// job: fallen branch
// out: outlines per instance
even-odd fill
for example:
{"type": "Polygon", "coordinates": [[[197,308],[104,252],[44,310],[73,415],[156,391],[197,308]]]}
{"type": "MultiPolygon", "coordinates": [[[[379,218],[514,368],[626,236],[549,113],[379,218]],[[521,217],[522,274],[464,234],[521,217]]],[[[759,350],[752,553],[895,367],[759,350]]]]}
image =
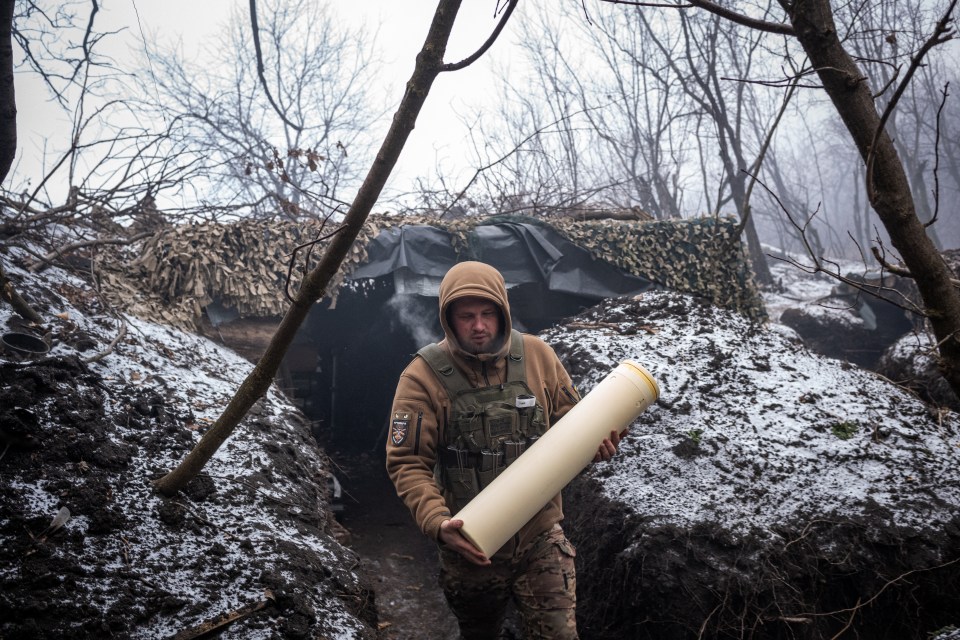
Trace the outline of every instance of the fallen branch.
{"type": "Polygon", "coordinates": [[[92,246],[107,245],[118,245],[129,244],[153,235],[152,231],[146,231],[127,238],[116,237],[112,238],[87,240],[75,242],[54,250],[39,258],[26,267],[32,272],[36,272],[43,268],[50,265],[52,261],[58,258],[62,258],[65,254],[78,249],[92,246]]]}
{"type": "Polygon", "coordinates": [[[575,330],[579,329],[586,330],[591,330],[608,329],[624,335],[635,333],[640,330],[652,335],[659,333],[659,329],[654,326],[645,324],[636,326],[628,325],[626,327],[616,323],[604,322],[571,322],[564,325],[564,328],[575,330]]]}
{"type": "Polygon", "coordinates": [[[29,321],[38,325],[43,323],[42,317],[22,298],[8,278],[2,263],[0,261],[0,297],[6,301],[22,316],[29,321]]]}
{"type": "Polygon", "coordinates": [[[271,590],[265,590],[265,599],[252,603],[228,613],[221,614],[189,629],[183,630],[172,636],[170,640],[194,640],[215,631],[265,608],[273,604],[275,599],[271,590]]]}
{"type": "Polygon", "coordinates": [[[90,357],[83,360],[83,364],[90,364],[101,360],[112,352],[117,344],[124,338],[127,332],[127,324],[124,318],[120,316],[121,325],[117,335],[108,345],[104,350],[90,357]]]}
{"type": "Polygon", "coordinates": [[[585,329],[589,330],[594,329],[602,329],[604,328],[614,330],[620,332],[621,328],[619,324],[607,322],[571,322],[564,325],[566,328],[575,329],[585,329]]]}

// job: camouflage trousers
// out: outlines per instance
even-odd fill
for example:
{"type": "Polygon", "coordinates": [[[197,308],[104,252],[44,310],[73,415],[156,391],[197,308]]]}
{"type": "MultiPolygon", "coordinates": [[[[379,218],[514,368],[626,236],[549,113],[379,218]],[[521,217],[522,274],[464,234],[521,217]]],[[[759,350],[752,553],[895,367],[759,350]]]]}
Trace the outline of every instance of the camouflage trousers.
{"type": "Polygon", "coordinates": [[[515,604],[523,622],[524,635],[526,639],[574,640],[578,639],[575,616],[576,596],[575,551],[558,524],[538,537],[523,551],[511,558],[493,560],[492,565],[483,567],[471,564],[456,553],[444,548],[440,549],[441,568],[439,581],[450,607],[458,620],[462,640],[495,640],[499,635],[511,598],[515,604]]]}

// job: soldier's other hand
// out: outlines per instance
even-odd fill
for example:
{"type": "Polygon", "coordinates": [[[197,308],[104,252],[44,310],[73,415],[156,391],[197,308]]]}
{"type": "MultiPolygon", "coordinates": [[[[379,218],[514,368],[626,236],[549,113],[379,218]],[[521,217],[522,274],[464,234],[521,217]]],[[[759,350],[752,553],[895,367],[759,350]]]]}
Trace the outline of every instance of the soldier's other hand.
{"type": "Polygon", "coordinates": [[[603,440],[598,449],[598,451],[593,460],[594,463],[602,461],[608,461],[616,454],[621,438],[627,435],[630,429],[625,429],[618,434],[615,430],[610,432],[610,437],[603,440]]]}
{"type": "Polygon", "coordinates": [[[449,519],[442,522],[440,527],[439,536],[440,542],[458,553],[472,563],[481,566],[491,565],[491,561],[483,552],[478,549],[462,534],[460,530],[464,524],[462,520],[456,519],[449,519]]]}

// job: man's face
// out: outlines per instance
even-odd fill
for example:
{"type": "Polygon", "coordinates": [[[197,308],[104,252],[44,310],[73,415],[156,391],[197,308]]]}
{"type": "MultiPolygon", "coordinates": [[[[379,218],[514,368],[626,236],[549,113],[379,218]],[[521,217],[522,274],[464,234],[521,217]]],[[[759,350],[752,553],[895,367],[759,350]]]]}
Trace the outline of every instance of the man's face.
{"type": "Polygon", "coordinates": [[[462,348],[466,351],[474,354],[494,352],[501,332],[501,315],[499,307],[491,301],[477,297],[466,297],[455,300],[450,306],[450,317],[453,331],[462,348]]]}

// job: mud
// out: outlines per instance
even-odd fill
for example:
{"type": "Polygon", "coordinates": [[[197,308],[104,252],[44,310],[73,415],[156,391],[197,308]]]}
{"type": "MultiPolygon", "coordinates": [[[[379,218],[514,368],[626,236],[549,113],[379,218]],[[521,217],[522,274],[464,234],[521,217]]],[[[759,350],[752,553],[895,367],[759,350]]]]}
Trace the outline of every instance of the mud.
{"type": "Polygon", "coordinates": [[[436,547],[417,528],[411,516],[398,497],[386,473],[382,454],[332,452],[346,491],[343,513],[338,518],[350,533],[349,545],[362,557],[361,572],[370,588],[375,592],[375,604],[379,615],[380,640],[445,640],[458,637],[456,621],[448,609],[442,592],[437,583],[438,567],[436,547]]]}

